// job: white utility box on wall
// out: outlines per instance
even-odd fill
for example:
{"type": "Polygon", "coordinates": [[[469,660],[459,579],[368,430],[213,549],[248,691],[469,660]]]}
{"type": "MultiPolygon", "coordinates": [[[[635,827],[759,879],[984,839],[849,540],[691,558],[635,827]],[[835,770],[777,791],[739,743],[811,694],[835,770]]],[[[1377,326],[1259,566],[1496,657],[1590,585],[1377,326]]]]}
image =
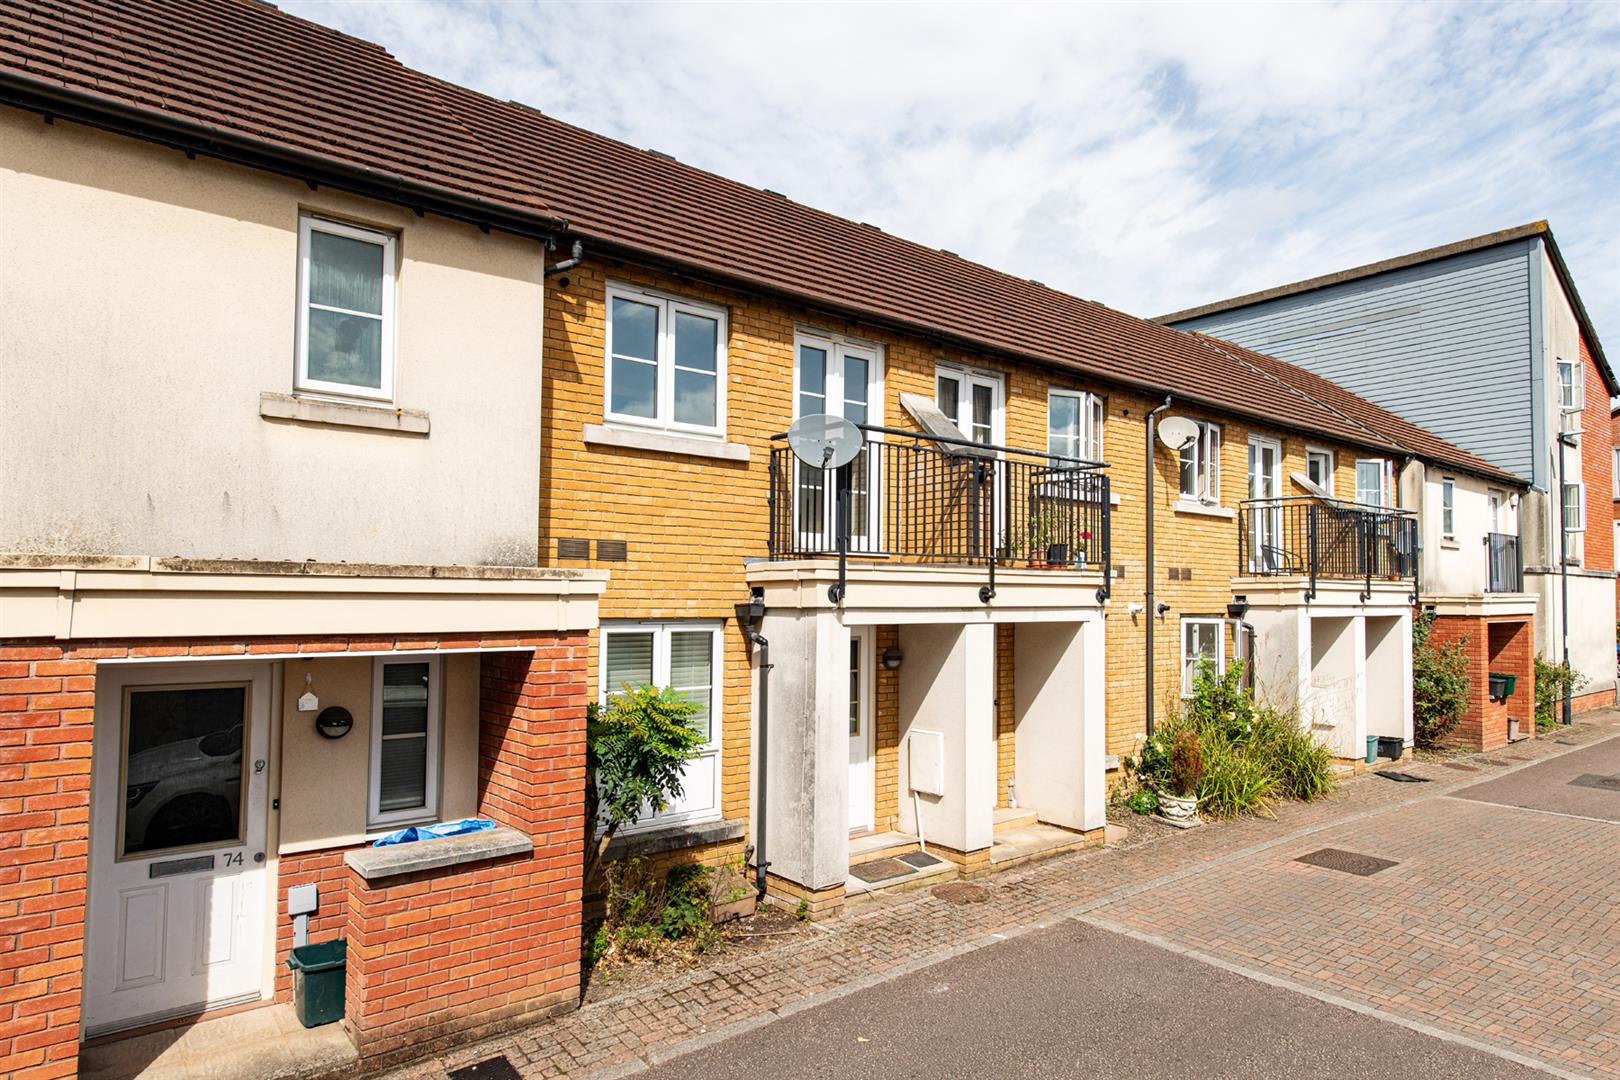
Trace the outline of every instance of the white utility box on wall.
{"type": "Polygon", "coordinates": [[[925,730],[914,730],[908,738],[908,762],[909,782],[912,790],[921,794],[944,796],[944,736],[941,732],[925,730]]]}

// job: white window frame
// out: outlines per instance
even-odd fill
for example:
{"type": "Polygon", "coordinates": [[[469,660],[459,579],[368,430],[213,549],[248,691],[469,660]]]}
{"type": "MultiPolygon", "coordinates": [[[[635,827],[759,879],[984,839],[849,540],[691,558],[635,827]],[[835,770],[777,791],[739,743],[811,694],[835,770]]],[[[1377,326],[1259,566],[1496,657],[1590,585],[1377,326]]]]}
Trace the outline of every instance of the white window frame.
{"type": "Polygon", "coordinates": [[[1612,448],[1611,469],[1611,476],[1612,496],[1614,500],[1620,501],[1620,446],[1616,446],[1612,448]]]}
{"type": "Polygon", "coordinates": [[[1559,358],[1556,362],[1556,368],[1559,396],[1559,408],[1562,413],[1569,413],[1581,411],[1585,408],[1584,382],[1582,366],[1579,361],[1570,361],[1559,358]],[[1566,370],[1569,376],[1567,382],[1565,376],[1566,370]]]}
{"type": "Polygon", "coordinates": [[[1558,511],[1560,520],[1560,535],[1565,562],[1580,564],[1584,563],[1584,535],[1587,525],[1585,485],[1583,481],[1564,482],[1558,511]],[[1571,504],[1570,491],[1574,493],[1573,506],[1577,524],[1569,525],[1564,521],[1571,504]]]}
{"type": "Polygon", "coordinates": [[[1049,386],[1048,391],[1047,442],[1047,453],[1073,461],[1101,462],[1103,451],[1104,404],[1100,396],[1093,393],[1049,386]],[[1073,455],[1053,454],[1052,402],[1055,397],[1075,400],[1079,422],[1079,429],[1075,437],[1077,453],[1073,455]]]}
{"type": "Polygon", "coordinates": [[[1498,489],[1487,489],[1488,532],[1499,534],[1505,532],[1503,525],[1504,518],[1503,511],[1506,506],[1506,496],[1504,492],[1498,489]]]}
{"type": "Polygon", "coordinates": [[[1189,664],[1188,638],[1190,629],[1195,626],[1212,625],[1216,628],[1216,654],[1214,662],[1216,675],[1224,674],[1226,664],[1225,650],[1226,642],[1226,620],[1218,617],[1183,617],[1181,621],[1180,636],[1180,649],[1181,693],[1184,698],[1191,696],[1193,678],[1189,664]]]}
{"type": "MultiPolygon", "coordinates": [[[[295,381],[295,391],[387,402],[394,401],[395,361],[395,304],[397,235],[351,225],[307,214],[300,217],[298,254],[295,381]],[[381,246],[383,250],[383,283],[382,287],[380,389],[310,378],[308,371],[311,235],[315,231],[381,246]]],[[[322,306],[323,310],[344,311],[336,308],[322,306]]],[[[346,313],[373,317],[370,313],[346,313]]]]}
{"type": "Polygon", "coordinates": [[[1219,423],[1195,419],[1198,429],[1198,437],[1177,456],[1178,490],[1180,499],[1207,505],[1220,505],[1222,432],[1219,423]],[[1193,480],[1195,491],[1190,493],[1181,485],[1181,460],[1189,448],[1192,452],[1193,480]]]}
{"type": "MultiPolygon", "coordinates": [[[[801,353],[804,346],[823,351],[826,357],[822,398],[823,411],[843,417],[848,399],[845,385],[846,359],[852,357],[865,361],[868,368],[866,425],[881,427],[884,423],[885,350],[882,345],[868,340],[807,327],[797,327],[794,334],[791,394],[794,420],[801,418],[801,353]]],[[[879,533],[883,520],[883,478],[881,468],[872,468],[868,475],[868,522],[851,522],[851,539],[857,549],[879,550],[882,540],[879,533]]],[[[798,496],[799,480],[794,479],[793,509],[795,534],[803,542],[816,544],[821,532],[804,528],[800,522],[798,496]]],[[[823,511],[825,523],[832,523],[834,491],[828,483],[823,511]]],[[[880,443],[885,440],[881,432],[866,433],[867,442],[880,443]]],[[[793,462],[791,472],[798,478],[800,466],[793,462]]]]}
{"type": "Polygon", "coordinates": [[[1441,477],[1441,514],[1442,534],[1445,539],[1454,539],[1456,535],[1455,524],[1455,499],[1456,483],[1454,477],[1441,477]]]}
{"type": "Polygon", "coordinates": [[[1306,448],[1306,477],[1310,479],[1310,466],[1313,459],[1325,460],[1325,479],[1318,484],[1331,496],[1336,494],[1335,475],[1335,455],[1333,450],[1309,445],[1306,448]]]}
{"type": "MultiPolygon", "coordinates": [[[[711,668],[709,740],[698,752],[698,759],[712,759],[713,788],[709,799],[713,808],[686,812],[670,810],[649,814],[633,825],[620,829],[621,834],[639,833],[679,824],[713,821],[722,819],[723,769],[723,703],[725,676],[722,634],[723,624],[718,620],[693,620],[621,621],[603,622],[600,628],[598,653],[598,703],[605,706],[610,693],[618,693],[620,688],[607,686],[608,638],[615,634],[636,633],[653,635],[653,686],[669,686],[670,670],[669,635],[673,632],[709,632],[711,636],[711,668]]],[[[683,797],[690,793],[683,784],[683,797]]]]}
{"type": "Polygon", "coordinates": [[[936,365],[934,386],[936,403],[943,413],[943,407],[938,400],[938,389],[941,378],[951,378],[959,381],[958,415],[948,417],[958,428],[964,438],[973,441],[971,418],[971,387],[976,383],[992,386],[993,395],[990,444],[997,446],[1005,446],[1006,381],[1002,373],[939,360],[936,365]],[[970,422],[964,426],[962,419],[964,414],[968,416],[970,422]]]}
{"type": "Polygon", "coordinates": [[[1390,473],[1390,462],[1383,458],[1358,458],[1356,462],[1356,503],[1363,505],[1386,507],[1391,506],[1392,479],[1390,473]],[[1379,489],[1377,501],[1370,502],[1362,497],[1361,468],[1363,464],[1377,464],[1379,473],[1379,489]]]}
{"type": "Polygon", "coordinates": [[[604,305],[603,416],[605,424],[723,438],[727,429],[727,402],[729,322],[727,309],[662,291],[610,281],[606,289],[604,305]],[[616,298],[657,308],[655,416],[641,417],[613,412],[613,302],[616,298]],[[675,348],[675,316],[681,312],[716,321],[716,416],[714,425],[685,423],[674,420],[675,348]]]}
{"type": "Polygon", "coordinates": [[[443,736],[440,657],[416,654],[405,656],[377,656],[374,661],[369,739],[368,830],[373,831],[405,825],[436,821],[440,812],[440,765],[443,736]],[[391,665],[428,664],[428,687],[424,807],[402,809],[385,813],[380,810],[380,783],[384,668],[391,665]]]}

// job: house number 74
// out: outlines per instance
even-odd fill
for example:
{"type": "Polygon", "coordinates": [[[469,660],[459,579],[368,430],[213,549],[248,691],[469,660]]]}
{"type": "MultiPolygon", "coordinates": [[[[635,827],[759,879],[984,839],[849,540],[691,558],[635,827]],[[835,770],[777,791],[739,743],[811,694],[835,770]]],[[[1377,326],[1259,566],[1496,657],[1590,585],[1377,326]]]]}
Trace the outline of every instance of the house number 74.
{"type": "Polygon", "coordinates": [[[223,865],[227,867],[234,866],[239,866],[243,864],[243,855],[238,852],[236,853],[226,853],[223,858],[223,865]]]}

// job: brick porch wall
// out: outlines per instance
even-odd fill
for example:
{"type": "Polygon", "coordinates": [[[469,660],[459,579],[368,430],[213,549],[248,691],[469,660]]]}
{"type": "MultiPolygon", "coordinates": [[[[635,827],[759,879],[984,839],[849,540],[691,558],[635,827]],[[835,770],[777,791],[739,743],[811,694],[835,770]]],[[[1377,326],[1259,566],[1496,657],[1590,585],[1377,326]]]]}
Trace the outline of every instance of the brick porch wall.
{"type": "Polygon", "coordinates": [[[1469,687],[1468,705],[1459,724],[1444,741],[1446,745],[1475,749],[1489,749],[1507,744],[1509,715],[1520,719],[1520,735],[1534,738],[1534,637],[1533,618],[1496,619],[1461,616],[1439,616],[1434,619],[1431,640],[1443,646],[1464,639],[1469,687]],[[1489,698],[1489,675],[1492,671],[1519,676],[1515,692],[1505,703],[1489,698]]]}
{"type": "MultiPolygon", "coordinates": [[[[487,637],[473,635],[393,637],[328,636],[212,639],[191,642],[117,641],[16,641],[0,646],[0,1075],[37,1080],[75,1075],[81,1019],[96,661],[111,659],[242,656],[357,651],[532,647],[534,652],[493,654],[484,659],[480,812],[534,835],[547,894],[563,912],[544,928],[543,957],[554,964],[537,993],[550,996],[578,983],[578,877],[582,848],[583,722],[587,633],[487,637]]],[[[277,887],[313,875],[329,874],[342,853],[324,851],[285,858],[277,887]]],[[[281,962],[291,935],[278,898],[277,999],[289,992],[281,962]]],[[[336,928],[325,924],[344,904],[324,905],[315,925],[325,934],[336,928]]]]}

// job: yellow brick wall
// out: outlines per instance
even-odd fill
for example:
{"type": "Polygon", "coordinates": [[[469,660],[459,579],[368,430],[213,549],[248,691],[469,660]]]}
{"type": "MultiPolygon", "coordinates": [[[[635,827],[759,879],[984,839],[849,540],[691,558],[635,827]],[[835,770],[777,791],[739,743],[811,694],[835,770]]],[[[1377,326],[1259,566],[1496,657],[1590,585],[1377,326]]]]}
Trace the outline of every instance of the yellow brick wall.
{"type": "MultiPolygon", "coordinates": [[[[1115,582],[1107,629],[1108,752],[1127,754],[1142,723],[1142,619],[1125,616],[1126,604],[1143,599],[1143,416],[1157,401],[1059,374],[953,352],[915,339],[645,269],[590,260],[547,285],[545,332],[540,548],[544,565],[605,567],[612,575],[600,606],[602,619],[731,619],[734,604],[747,597],[743,560],[766,555],[769,437],[786,429],[792,418],[793,341],[796,324],[856,336],[883,345],[883,423],[914,427],[897,400],[902,390],[933,396],[936,366],[943,361],[998,371],[1006,378],[1005,435],[1008,445],[1045,451],[1048,387],[1089,390],[1106,395],[1104,449],[1118,502],[1113,523],[1114,561],[1126,574],[1115,582]],[[750,448],[747,463],[584,444],[583,427],[603,422],[604,289],[609,280],[642,285],[723,307],[729,312],[727,440],[750,448]],[[562,561],[555,553],[558,538],[624,540],[629,552],[623,562],[562,561]]],[[[1237,560],[1237,522],[1175,512],[1177,469],[1174,454],[1156,450],[1160,598],[1173,606],[1160,628],[1155,668],[1162,694],[1177,687],[1180,615],[1224,613],[1237,560]],[[1169,582],[1165,570],[1171,565],[1191,567],[1192,582],[1169,582]]],[[[723,815],[734,820],[747,817],[751,704],[746,642],[727,622],[719,721],[722,734],[723,815]]],[[[891,827],[896,815],[897,729],[893,675],[880,671],[876,720],[878,828],[891,827]]],[[[1246,494],[1246,425],[1211,415],[1223,425],[1222,505],[1233,509],[1246,494]]],[[[998,804],[1011,771],[1010,637],[998,638],[998,683],[1007,687],[998,716],[998,804]]],[[[1353,496],[1355,451],[1311,439],[1335,451],[1337,493],[1353,496]]],[[[1304,470],[1304,437],[1285,437],[1284,493],[1297,494],[1286,473],[1304,470]]],[[[884,628],[877,643],[878,656],[892,641],[893,628],[884,628]]],[[[593,638],[591,681],[595,693],[597,640],[593,638]]],[[[1197,410],[1177,408],[1175,414],[1206,416],[1197,410]]]]}
{"type": "Polygon", "coordinates": [[[898,626],[886,625],[877,628],[875,652],[878,661],[874,741],[875,747],[874,777],[875,781],[875,804],[874,827],[875,831],[890,831],[898,828],[899,798],[898,782],[899,726],[898,671],[891,671],[882,665],[881,659],[886,650],[899,645],[898,626]]]}

